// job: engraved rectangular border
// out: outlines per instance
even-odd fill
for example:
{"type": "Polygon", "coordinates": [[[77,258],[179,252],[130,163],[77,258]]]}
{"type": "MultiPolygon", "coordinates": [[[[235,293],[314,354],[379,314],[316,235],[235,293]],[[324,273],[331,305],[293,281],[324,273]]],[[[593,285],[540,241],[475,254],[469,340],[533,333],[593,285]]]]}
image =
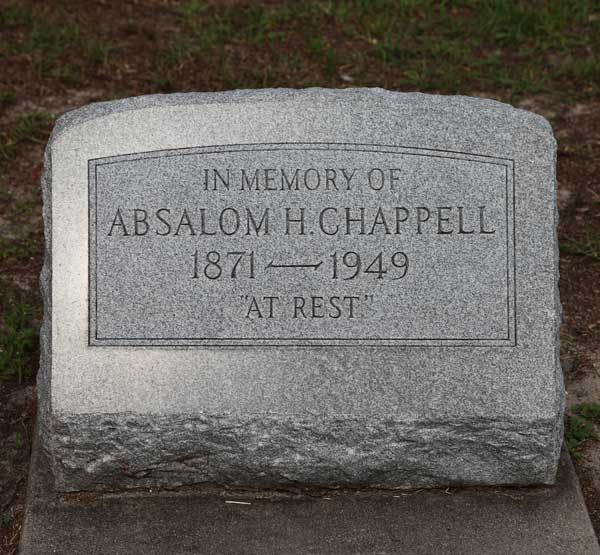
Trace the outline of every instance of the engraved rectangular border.
{"type": "Polygon", "coordinates": [[[395,145],[351,143],[322,143],[290,142],[286,143],[257,143],[214,145],[132,153],[88,160],[88,346],[108,346],[181,347],[341,347],[397,346],[442,347],[487,347],[496,346],[513,347],[517,345],[517,304],[515,216],[515,172],[513,159],[448,150],[395,145]],[[352,151],[397,154],[451,159],[505,166],[505,209],[506,221],[507,337],[498,338],[321,338],[287,337],[277,338],[140,338],[98,337],[97,262],[97,167],[122,162],[165,157],[249,151],[278,151],[283,150],[299,150],[352,151]]]}

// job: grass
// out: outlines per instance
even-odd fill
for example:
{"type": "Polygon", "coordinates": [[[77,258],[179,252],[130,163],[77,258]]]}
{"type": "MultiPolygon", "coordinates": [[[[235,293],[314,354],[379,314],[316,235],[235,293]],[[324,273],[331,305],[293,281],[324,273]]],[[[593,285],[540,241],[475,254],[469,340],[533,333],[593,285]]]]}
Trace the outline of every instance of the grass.
{"type": "MultiPolygon", "coordinates": [[[[25,223],[21,221],[23,218],[28,219],[39,206],[39,198],[25,195],[18,195],[11,191],[4,188],[0,188],[0,206],[3,204],[8,205],[10,213],[15,223],[25,223]]],[[[1,185],[3,180],[0,177],[0,183],[1,185]]]]}
{"type": "Polygon", "coordinates": [[[16,49],[19,52],[34,55],[34,68],[37,74],[41,76],[56,75],[62,68],[69,64],[63,64],[62,58],[67,50],[75,46],[79,38],[79,31],[77,27],[73,25],[63,25],[59,26],[42,18],[41,20],[35,20],[28,37],[26,41],[16,49]]]}
{"type": "MultiPolygon", "coordinates": [[[[46,112],[29,112],[19,116],[12,129],[13,130],[0,131],[0,176],[2,176],[3,166],[15,158],[18,146],[24,143],[28,143],[45,144],[51,131],[52,125],[54,121],[54,116],[46,112]]],[[[10,238],[0,236],[0,260],[7,257],[7,244],[10,238]]],[[[1,197],[11,196],[0,189],[1,197]]],[[[23,204],[23,199],[14,201],[19,204],[23,204]]],[[[18,254],[14,252],[10,256],[18,254]]],[[[1,201],[7,198],[0,198],[1,201]]]]}
{"type": "Polygon", "coordinates": [[[127,51],[127,40],[120,31],[129,36],[139,35],[135,25],[123,23],[114,37],[101,36],[102,28],[70,15],[67,2],[51,7],[24,1],[10,0],[0,10],[0,28],[18,33],[18,40],[4,40],[2,50],[27,56],[38,77],[72,85],[95,75],[99,67],[126,65],[129,74],[144,69],[146,84],[151,90],[217,90],[231,88],[286,86],[383,86],[391,89],[449,93],[484,93],[488,91],[508,101],[530,94],[546,92],[565,97],[588,97],[600,92],[600,8],[595,0],[550,0],[546,2],[509,0],[320,0],[262,3],[243,0],[234,3],[191,0],[171,4],[160,9],[175,18],[175,27],[165,32],[143,29],[156,53],[152,69],[134,67],[139,57],[139,39],[134,39],[136,51],[127,51]]]}
{"type": "Polygon", "coordinates": [[[23,378],[31,375],[33,366],[31,358],[35,351],[37,342],[37,333],[33,323],[33,306],[23,303],[18,303],[11,299],[3,302],[2,310],[3,322],[0,328],[0,380],[10,379],[15,377],[21,382],[23,378]]]}
{"type": "Polygon", "coordinates": [[[600,236],[597,232],[595,233],[592,229],[588,228],[585,233],[585,237],[580,240],[569,240],[561,242],[560,247],[560,251],[567,253],[591,258],[597,261],[600,261],[600,236]]]}
{"type": "Polygon", "coordinates": [[[15,142],[31,142],[41,144],[45,144],[51,130],[54,121],[54,117],[51,113],[39,112],[32,112],[21,115],[17,121],[14,130],[13,135],[15,142]]]}
{"type": "MultiPolygon", "coordinates": [[[[41,254],[41,242],[39,238],[39,228],[34,224],[36,212],[39,206],[39,195],[18,195],[4,188],[0,188],[0,208],[3,213],[10,214],[10,225],[4,226],[2,235],[0,235],[0,263],[16,262],[20,266],[25,265],[41,254]]],[[[5,286],[0,281],[0,287],[5,286]]]]}
{"type": "MultiPolygon", "coordinates": [[[[3,226],[3,232],[0,236],[0,262],[5,268],[17,266],[24,267],[41,254],[40,225],[36,213],[38,209],[40,200],[38,191],[34,194],[23,195],[14,193],[1,185],[5,180],[1,175],[0,180],[0,209],[2,213],[10,215],[10,224],[3,226]]],[[[37,130],[32,130],[25,135],[29,137],[30,132],[34,134],[29,138],[35,138],[39,135],[37,130]]],[[[0,281],[0,293],[5,285],[0,281]]]]}
{"type": "Polygon", "coordinates": [[[9,160],[14,157],[18,144],[27,142],[41,144],[45,144],[51,131],[52,125],[54,121],[54,116],[46,112],[29,112],[19,116],[12,130],[0,133],[0,165],[3,160],[9,160]]]}
{"type": "Polygon", "coordinates": [[[570,453],[575,459],[579,459],[581,456],[581,448],[586,441],[597,439],[593,423],[576,415],[572,415],[567,418],[567,426],[565,434],[565,439],[570,453]]]}
{"type": "Polygon", "coordinates": [[[15,92],[10,90],[0,90],[0,107],[8,106],[15,103],[17,98],[15,92]]]}
{"type": "Polygon", "coordinates": [[[26,3],[13,0],[0,9],[0,28],[8,29],[17,28],[25,28],[26,32],[22,40],[11,42],[5,48],[12,54],[26,55],[30,58],[33,69],[39,78],[53,78],[67,84],[79,84],[81,76],[82,62],[91,66],[107,65],[111,55],[116,49],[111,44],[83,31],[78,24],[66,20],[66,14],[59,9],[47,10],[38,6],[35,10],[26,3]]]}
{"type": "Polygon", "coordinates": [[[583,403],[572,406],[572,412],[573,412],[581,417],[593,422],[600,424],[600,402],[594,403],[583,403]]]}
{"type": "Polygon", "coordinates": [[[11,259],[24,260],[28,260],[35,257],[40,254],[41,251],[39,243],[36,236],[33,233],[22,239],[16,240],[8,238],[0,238],[0,262],[6,261],[11,259]]]}
{"type": "Polygon", "coordinates": [[[303,86],[315,82],[330,86],[343,84],[340,73],[349,74],[358,85],[376,84],[393,88],[451,93],[500,89],[509,97],[558,89],[557,84],[562,78],[576,81],[581,95],[600,91],[600,60],[594,53],[600,46],[600,21],[595,17],[598,7],[595,2],[582,0],[535,2],[499,0],[474,0],[455,2],[432,0],[358,0],[287,2],[270,5],[248,2],[229,4],[208,3],[192,0],[179,5],[177,9],[181,30],[159,54],[159,68],[155,80],[175,86],[185,73],[185,68],[199,62],[222,72],[219,77],[212,75],[221,88],[262,85],[266,78],[252,67],[257,61],[253,53],[259,52],[261,65],[272,68],[264,86],[293,83],[303,86]],[[296,52],[303,62],[282,56],[282,52],[296,52]]]}
{"type": "Polygon", "coordinates": [[[14,518],[11,514],[7,513],[3,513],[0,517],[0,525],[4,527],[9,527],[12,523],[14,519],[14,518]]]}
{"type": "Polygon", "coordinates": [[[12,1],[7,3],[0,13],[0,24],[7,29],[21,25],[28,29],[24,39],[10,44],[9,52],[13,54],[23,54],[29,56],[35,72],[40,78],[51,77],[64,79],[65,75],[70,75],[73,71],[71,65],[64,59],[66,53],[76,47],[80,39],[79,28],[73,24],[58,23],[46,15],[35,15],[31,7],[24,3],[12,1]]]}
{"type": "Polygon", "coordinates": [[[112,44],[92,37],[89,37],[82,41],[81,47],[88,62],[93,65],[98,66],[105,66],[109,65],[111,57],[117,50],[112,44]]]}
{"type": "Polygon", "coordinates": [[[13,1],[11,2],[7,2],[0,10],[0,25],[3,27],[12,27],[19,24],[29,24],[32,20],[32,10],[21,2],[13,1]]]}
{"type": "MultiPolygon", "coordinates": [[[[545,88],[550,74],[550,55],[559,56],[598,42],[593,37],[587,39],[577,31],[580,26],[590,27],[589,16],[593,9],[592,2],[549,2],[545,3],[505,1],[461,2],[452,3],[435,1],[395,2],[387,0],[350,2],[354,21],[368,20],[362,31],[376,46],[377,53],[382,61],[394,63],[404,68],[404,82],[421,89],[433,88],[453,93],[473,85],[481,87],[497,86],[507,88],[516,93],[539,92],[545,88]],[[369,19],[368,14],[375,4],[377,16],[369,19]]],[[[597,84],[598,75],[587,76],[597,84]]]]}
{"type": "Polygon", "coordinates": [[[582,455],[581,450],[585,442],[598,439],[596,432],[596,425],[600,425],[600,403],[582,403],[571,407],[571,414],[567,416],[565,435],[565,439],[570,452],[575,459],[579,459],[582,455]]]}

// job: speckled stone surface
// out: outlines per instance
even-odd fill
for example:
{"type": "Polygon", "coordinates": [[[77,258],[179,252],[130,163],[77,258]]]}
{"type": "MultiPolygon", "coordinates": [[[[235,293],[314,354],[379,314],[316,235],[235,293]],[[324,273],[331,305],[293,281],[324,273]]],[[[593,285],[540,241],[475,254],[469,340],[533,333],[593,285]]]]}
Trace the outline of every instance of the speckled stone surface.
{"type": "Polygon", "coordinates": [[[56,489],[70,491],[211,483],[266,487],[305,485],[402,488],[482,484],[540,484],[554,481],[562,441],[563,385],[557,352],[560,317],[556,240],[555,143],[550,126],[542,117],[489,100],[396,93],[374,89],[337,91],[314,89],[150,96],[90,105],[60,118],[47,149],[43,182],[47,250],[41,279],[45,302],[39,394],[42,444],[50,456],[56,489]]]}

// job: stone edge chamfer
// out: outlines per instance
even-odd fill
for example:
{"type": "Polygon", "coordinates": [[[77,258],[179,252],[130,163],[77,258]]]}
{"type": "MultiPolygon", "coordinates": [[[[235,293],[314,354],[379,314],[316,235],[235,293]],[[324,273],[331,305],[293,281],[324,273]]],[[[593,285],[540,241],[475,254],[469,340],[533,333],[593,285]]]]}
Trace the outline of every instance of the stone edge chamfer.
{"type": "Polygon", "coordinates": [[[231,104],[295,101],[307,100],[338,101],[362,100],[367,101],[385,100],[406,104],[413,103],[430,111],[438,109],[443,112],[449,109],[476,109],[492,112],[507,117],[516,122],[516,126],[525,126],[528,132],[535,131],[537,135],[551,138],[555,142],[550,123],[541,115],[493,99],[455,95],[439,95],[416,92],[398,92],[380,88],[352,88],[336,89],[314,87],[301,89],[284,88],[268,89],[247,89],[218,92],[197,92],[143,95],[110,101],[95,102],[67,112],[56,121],[51,141],[56,141],[65,132],[90,120],[111,115],[116,113],[160,107],[171,107],[191,105],[231,104]]]}

